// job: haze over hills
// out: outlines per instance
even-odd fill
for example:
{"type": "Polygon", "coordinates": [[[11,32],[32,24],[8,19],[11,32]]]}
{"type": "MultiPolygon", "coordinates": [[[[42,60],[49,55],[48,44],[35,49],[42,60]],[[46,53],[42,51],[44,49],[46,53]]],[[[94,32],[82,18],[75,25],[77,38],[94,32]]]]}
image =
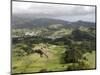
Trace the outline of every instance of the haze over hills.
{"type": "Polygon", "coordinates": [[[46,27],[50,25],[57,24],[61,24],[66,27],[70,27],[79,28],[80,26],[91,27],[96,27],[94,25],[96,24],[93,22],[88,22],[80,20],[75,22],[70,22],[65,20],[50,18],[36,18],[32,16],[28,15],[27,16],[23,15],[13,15],[12,18],[12,28],[27,28],[38,27],[42,26],[40,27],[46,27]]]}

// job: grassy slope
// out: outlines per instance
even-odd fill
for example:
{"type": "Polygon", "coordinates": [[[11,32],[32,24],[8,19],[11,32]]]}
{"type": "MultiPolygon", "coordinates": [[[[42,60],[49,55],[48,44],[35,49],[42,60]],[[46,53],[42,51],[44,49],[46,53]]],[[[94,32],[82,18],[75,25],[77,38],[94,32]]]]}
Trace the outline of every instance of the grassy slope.
{"type": "Polygon", "coordinates": [[[68,64],[64,65],[65,64],[60,64],[60,54],[64,51],[64,47],[62,46],[50,45],[48,49],[49,49],[49,54],[48,52],[49,56],[49,58],[48,60],[45,56],[42,58],[37,54],[31,54],[27,56],[22,57],[17,59],[14,55],[13,58],[13,65],[12,63],[13,66],[12,67],[16,69],[13,69],[13,73],[18,73],[25,72],[23,73],[28,72],[38,72],[43,69],[47,70],[48,71],[58,71],[65,70],[67,68],[68,64]]]}
{"type": "Polygon", "coordinates": [[[83,55],[87,58],[91,69],[94,69],[96,64],[95,59],[95,51],[90,52],[92,53],[87,53],[83,55]]]}
{"type": "MultiPolygon", "coordinates": [[[[49,56],[48,60],[45,56],[41,58],[39,55],[39,54],[34,53],[36,54],[32,54],[25,56],[21,57],[17,57],[13,55],[12,60],[13,61],[12,65],[13,69],[13,73],[20,73],[35,72],[40,72],[41,70],[48,71],[58,71],[67,70],[67,68],[70,64],[71,65],[71,63],[69,64],[61,64],[60,62],[60,58],[61,52],[62,54],[65,50],[66,49],[62,46],[53,45],[49,45],[48,50],[48,54],[49,56]]],[[[95,68],[95,51],[91,52],[93,53],[87,53],[83,55],[88,59],[88,60],[90,67],[88,68],[95,68]]]]}

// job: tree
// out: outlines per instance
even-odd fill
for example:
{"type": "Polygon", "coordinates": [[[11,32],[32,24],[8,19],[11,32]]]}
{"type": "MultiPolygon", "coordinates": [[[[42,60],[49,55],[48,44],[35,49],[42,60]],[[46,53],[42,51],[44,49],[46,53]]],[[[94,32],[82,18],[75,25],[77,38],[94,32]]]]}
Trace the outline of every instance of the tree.
{"type": "Polygon", "coordinates": [[[78,46],[77,46],[71,45],[73,46],[70,46],[68,50],[65,51],[63,58],[63,62],[66,63],[77,63],[79,60],[80,59],[82,58],[82,52],[79,48],[78,50],[78,46]]]}

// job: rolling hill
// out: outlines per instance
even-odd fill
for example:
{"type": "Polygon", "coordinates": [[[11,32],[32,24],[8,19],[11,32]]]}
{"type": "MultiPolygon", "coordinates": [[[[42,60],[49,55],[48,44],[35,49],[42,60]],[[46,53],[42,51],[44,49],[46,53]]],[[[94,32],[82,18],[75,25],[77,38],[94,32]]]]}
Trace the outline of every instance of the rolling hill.
{"type": "Polygon", "coordinates": [[[12,28],[27,28],[40,27],[47,27],[51,25],[58,24],[56,25],[60,24],[64,26],[64,27],[71,28],[79,28],[80,26],[91,27],[96,27],[94,25],[96,24],[92,22],[87,22],[83,21],[79,20],[81,21],[71,22],[67,21],[58,19],[46,18],[35,18],[31,16],[27,15],[29,16],[21,15],[13,15],[12,18],[12,28]]]}

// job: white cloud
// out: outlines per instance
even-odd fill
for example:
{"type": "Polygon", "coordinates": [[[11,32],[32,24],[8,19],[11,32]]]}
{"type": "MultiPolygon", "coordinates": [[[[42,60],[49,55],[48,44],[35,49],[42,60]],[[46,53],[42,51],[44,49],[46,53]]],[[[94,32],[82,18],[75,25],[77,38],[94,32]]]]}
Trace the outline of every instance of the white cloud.
{"type": "MultiPolygon", "coordinates": [[[[95,15],[95,7],[91,6],[85,6],[71,5],[65,5],[51,4],[38,3],[24,2],[13,2],[13,13],[18,13],[25,14],[23,13],[31,14],[36,17],[36,16],[43,17],[62,17],[67,16],[65,17],[69,16],[72,17],[73,16],[77,16],[75,17],[80,16],[88,16],[86,17],[90,19],[91,15],[93,18],[95,15]]],[[[92,18],[91,19],[92,21],[92,18]]]]}

